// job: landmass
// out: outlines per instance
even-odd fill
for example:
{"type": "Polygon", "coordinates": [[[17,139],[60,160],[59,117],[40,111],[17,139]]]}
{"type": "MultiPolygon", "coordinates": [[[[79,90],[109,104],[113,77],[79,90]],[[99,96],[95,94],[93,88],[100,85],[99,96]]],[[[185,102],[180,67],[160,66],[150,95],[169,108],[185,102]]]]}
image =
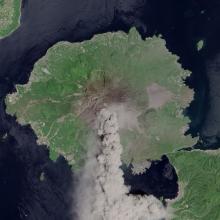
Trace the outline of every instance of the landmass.
{"type": "Polygon", "coordinates": [[[169,155],[171,162],[175,167],[179,178],[180,186],[180,192],[178,198],[173,202],[172,202],[174,210],[174,220],[195,220],[220,219],[220,214],[218,208],[220,205],[220,174],[219,170],[220,166],[220,156],[219,151],[214,152],[210,153],[210,152],[195,151],[193,152],[182,152],[174,153],[169,155]]]}
{"type": "Polygon", "coordinates": [[[96,36],[91,40],[80,43],[73,44],[65,42],[60,43],[49,49],[45,57],[36,63],[29,81],[26,85],[17,85],[17,92],[8,96],[6,100],[7,112],[17,116],[17,120],[23,124],[30,124],[37,134],[39,143],[50,146],[51,158],[55,159],[60,153],[72,164],[77,164],[86,152],[95,126],[96,114],[104,107],[117,113],[119,120],[121,141],[124,149],[122,158],[124,162],[140,162],[147,159],[151,160],[158,159],[164,154],[192,145],[196,141],[190,136],[184,136],[189,121],[188,117],[184,116],[183,111],[189,104],[193,97],[193,91],[184,85],[184,79],[191,73],[181,68],[177,61],[178,57],[170,53],[166,48],[164,40],[158,37],[148,38],[143,40],[134,28],[127,34],[122,32],[101,34],[96,36]]]}
{"type": "Polygon", "coordinates": [[[20,14],[21,0],[0,0],[0,38],[3,37],[7,36],[9,34],[18,27],[19,23],[20,14]]]}

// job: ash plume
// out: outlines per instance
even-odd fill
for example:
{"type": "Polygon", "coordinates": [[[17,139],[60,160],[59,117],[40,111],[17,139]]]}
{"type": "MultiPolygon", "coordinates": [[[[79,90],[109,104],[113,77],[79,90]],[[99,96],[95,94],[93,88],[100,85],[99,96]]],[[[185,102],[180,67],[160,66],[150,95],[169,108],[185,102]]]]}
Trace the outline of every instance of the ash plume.
{"type": "Polygon", "coordinates": [[[87,162],[79,175],[79,178],[75,193],[74,211],[76,212],[76,220],[155,220],[168,219],[169,217],[166,210],[160,201],[153,196],[147,196],[129,195],[129,188],[124,184],[123,171],[119,168],[122,164],[121,159],[122,147],[120,143],[120,137],[118,131],[119,129],[117,117],[116,113],[111,112],[107,109],[102,109],[97,118],[97,130],[98,136],[97,140],[93,140],[94,146],[88,154],[87,162]]]}

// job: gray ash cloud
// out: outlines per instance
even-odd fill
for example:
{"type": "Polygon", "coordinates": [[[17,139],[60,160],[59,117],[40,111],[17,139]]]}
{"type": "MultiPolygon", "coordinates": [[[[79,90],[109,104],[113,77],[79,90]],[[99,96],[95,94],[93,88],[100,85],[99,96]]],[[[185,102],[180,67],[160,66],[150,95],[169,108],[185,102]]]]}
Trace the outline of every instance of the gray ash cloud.
{"type": "Polygon", "coordinates": [[[124,184],[123,172],[120,168],[122,164],[121,160],[122,146],[120,142],[118,119],[116,114],[106,109],[102,109],[98,117],[98,134],[101,138],[101,141],[97,140],[92,142],[94,143],[90,148],[86,164],[85,165],[78,177],[79,178],[78,183],[75,187],[74,197],[75,197],[73,208],[77,214],[76,220],[110,220],[114,219],[121,220],[153,220],[168,219],[171,213],[167,211],[160,201],[153,196],[142,195],[133,195],[129,194],[129,187],[124,184]]]}

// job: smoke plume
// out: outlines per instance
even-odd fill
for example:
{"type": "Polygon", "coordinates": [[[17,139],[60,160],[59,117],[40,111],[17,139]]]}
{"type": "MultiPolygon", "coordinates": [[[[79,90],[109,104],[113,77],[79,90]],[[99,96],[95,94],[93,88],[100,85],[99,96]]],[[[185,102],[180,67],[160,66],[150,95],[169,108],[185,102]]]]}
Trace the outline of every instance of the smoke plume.
{"type": "Polygon", "coordinates": [[[102,109],[97,118],[97,127],[98,139],[92,141],[95,147],[90,150],[86,164],[79,176],[79,181],[76,188],[75,196],[75,211],[77,216],[77,220],[154,220],[167,219],[167,212],[159,200],[152,196],[143,196],[129,195],[129,188],[124,185],[123,172],[120,168],[122,164],[121,159],[122,148],[118,131],[119,129],[117,117],[116,113],[113,113],[106,109],[102,109]]]}

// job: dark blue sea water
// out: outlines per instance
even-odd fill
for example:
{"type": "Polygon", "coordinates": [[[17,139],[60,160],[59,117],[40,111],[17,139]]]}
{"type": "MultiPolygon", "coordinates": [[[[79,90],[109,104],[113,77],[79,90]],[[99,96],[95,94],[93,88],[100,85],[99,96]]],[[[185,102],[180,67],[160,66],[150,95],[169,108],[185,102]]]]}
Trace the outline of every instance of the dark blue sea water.
{"type": "Polygon", "coordinates": [[[152,162],[150,167],[143,172],[143,173],[138,175],[134,175],[132,171],[132,165],[127,166],[125,165],[122,166],[122,170],[124,171],[124,180],[126,185],[130,186],[130,194],[147,195],[153,195],[159,199],[163,200],[165,205],[165,199],[172,199],[176,198],[178,190],[179,190],[178,185],[178,178],[176,172],[174,168],[170,163],[168,158],[164,155],[165,156],[162,156],[161,160],[157,160],[152,162]]]}

